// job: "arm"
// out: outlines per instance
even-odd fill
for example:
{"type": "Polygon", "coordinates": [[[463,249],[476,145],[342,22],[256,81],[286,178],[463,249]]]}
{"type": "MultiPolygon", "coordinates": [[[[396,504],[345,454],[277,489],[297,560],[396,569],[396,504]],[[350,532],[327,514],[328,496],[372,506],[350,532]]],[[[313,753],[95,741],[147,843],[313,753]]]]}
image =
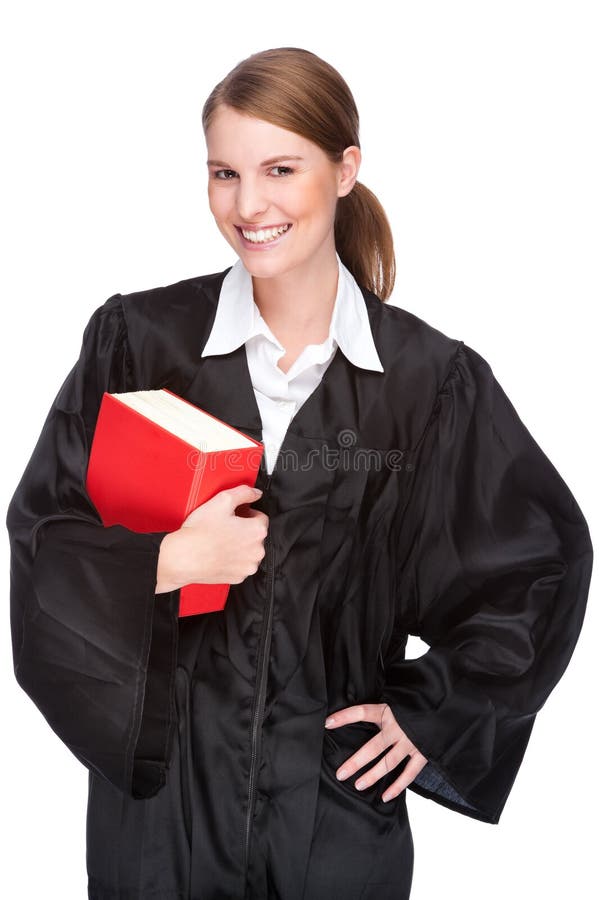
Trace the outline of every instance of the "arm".
{"type": "Polygon", "coordinates": [[[85,765],[123,791],[138,797],[151,796],[164,785],[174,723],[174,683],[178,629],[178,590],[155,595],[160,545],[167,532],[140,534],[119,526],[105,527],[84,488],[89,452],[103,391],[128,391],[129,354],[121,298],[117,293],[94,312],[85,329],[79,359],[69,373],[52,404],[32,454],[9,505],[6,520],[10,543],[10,586],[13,659],[16,679],[66,746],[85,765]]]}
{"type": "Polygon", "coordinates": [[[573,652],[583,622],[594,556],[587,523],[569,488],[527,430],[484,359],[466,345],[460,345],[417,451],[414,479],[404,518],[398,527],[399,560],[396,630],[387,654],[383,700],[388,703],[399,725],[429,762],[410,785],[413,790],[452,809],[489,823],[497,823],[517,775],[537,714],[562,675],[573,652]],[[418,659],[403,659],[407,633],[419,635],[431,648],[418,659]]]}

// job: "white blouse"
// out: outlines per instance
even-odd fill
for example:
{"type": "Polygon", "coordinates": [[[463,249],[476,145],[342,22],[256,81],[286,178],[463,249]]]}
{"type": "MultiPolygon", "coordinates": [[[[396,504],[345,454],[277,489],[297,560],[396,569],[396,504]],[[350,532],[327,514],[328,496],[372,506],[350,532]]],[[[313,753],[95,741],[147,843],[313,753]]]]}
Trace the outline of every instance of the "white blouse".
{"type": "Polygon", "coordinates": [[[354,277],[336,253],[339,269],[337,292],[328,337],[321,344],[307,344],[287,373],[278,367],[278,360],[287,352],[270,330],[254,300],[252,277],[239,258],[223,280],[213,327],[202,353],[202,357],[229,353],[245,343],[249,371],[262,421],[266,468],[269,475],[273,471],[278,453],[291,420],[304,402],[317,386],[339,347],[350,362],[362,368],[383,372],[383,368],[374,343],[363,294],[354,277]]]}

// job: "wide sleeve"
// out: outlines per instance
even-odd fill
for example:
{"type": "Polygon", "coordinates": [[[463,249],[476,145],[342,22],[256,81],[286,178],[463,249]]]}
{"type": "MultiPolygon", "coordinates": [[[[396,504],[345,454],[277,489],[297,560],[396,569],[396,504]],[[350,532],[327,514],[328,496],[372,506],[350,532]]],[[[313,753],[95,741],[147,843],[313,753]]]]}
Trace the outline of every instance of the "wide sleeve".
{"type": "Polygon", "coordinates": [[[105,527],[85,488],[89,452],[103,392],[128,391],[131,362],[121,295],[115,294],[93,313],[84,331],[80,354],[52,403],[31,456],[8,507],[6,521],[10,543],[10,608],[14,670],[18,683],[38,707],[55,733],[84,765],[132,797],[151,797],[164,785],[175,721],[174,688],[178,627],[179,591],[155,594],[160,543],[167,532],[137,533],[119,525],[105,527]]]}
{"type": "Polygon", "coordinates": [[[477,352],[460,342],[415,455],[410,493],[396,535],[399,548],[396,588],[396,627],[387,658],[382,702],[387,702],[404,732],[429,761],[410,786],[412,790],[447,807],[488,823],[497,824],[524,756],[536,716],[569,663],[583,622],[592,569],[593,550],[586,520],[567,485],[527,430],[487,363],[477,352]],[[419,636],[430,648],[416,659],[403,658],[408,633],[419,636]]]}

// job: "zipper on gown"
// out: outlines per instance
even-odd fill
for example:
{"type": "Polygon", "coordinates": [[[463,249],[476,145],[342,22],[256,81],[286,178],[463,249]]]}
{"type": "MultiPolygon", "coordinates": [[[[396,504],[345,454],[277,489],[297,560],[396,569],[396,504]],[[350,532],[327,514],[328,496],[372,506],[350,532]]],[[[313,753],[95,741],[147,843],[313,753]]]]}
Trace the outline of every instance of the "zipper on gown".
{"type": "MultiPolygon", "coordinates": [[[[254,696],[251,731],[251,755],[244,848],[244,867],[246,886],[249,867],[250,845],[254,811],[258,768],[260,759],[261,731],[267,689],[274,600],[274,549],[271,542],[270,533],[265,540],[265,558],[267,577],[267,597],[265,605],[259,648],[256,680],[257,690],[254,696]]],[[[270,487],[272,476],[272,472],[268,477],[261,500],[265,498],[270,487]]]]}

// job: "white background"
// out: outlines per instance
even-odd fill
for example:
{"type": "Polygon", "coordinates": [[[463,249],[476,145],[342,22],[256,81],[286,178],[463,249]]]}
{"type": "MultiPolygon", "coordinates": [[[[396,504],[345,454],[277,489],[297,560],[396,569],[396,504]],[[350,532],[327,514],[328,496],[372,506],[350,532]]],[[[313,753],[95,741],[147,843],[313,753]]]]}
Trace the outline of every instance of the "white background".
{"type": "MultiPolygon", "coordinates": [[[[379,196],[394,230],[398,270],[393,301],[484,355],[527,426],[575,494],[595,534],[597,337],[599,194],[597,4],[590,2],[458,2],[278,3],[28,2],[3,6],[0,53],[2,92],[2,254],[4,433],[1,498],[4,510],[32,451],[47,410],[79,353],[83,327],[107,297],[221,270],[236,261],[209,214],[201,108],[209,92],[237,62],[254,52],[276,46],[300,46],[317,53],[337,68],[351,87],[360,111],[363,160],[359,178],[379,196]]],[[[409,792],[408,800],[416,853],[412,899],[482,900],[596,896],[597,673],[592,654],[597,640],[597,612],[591,596],[584,627],[570,666],[537,719],[526,756],[498,826],[471,820],[409,792]]],[[[64,747],[13,679],[8,614],[8,538],[2,544],[5,600],[1,633],[3,862],[0,868],[0,895],[15,900],[82,900],[86,895],[85,850],[86,771],[64,747]]],[[[422,652],[414,637],[409,655],[422,652]]]]}

